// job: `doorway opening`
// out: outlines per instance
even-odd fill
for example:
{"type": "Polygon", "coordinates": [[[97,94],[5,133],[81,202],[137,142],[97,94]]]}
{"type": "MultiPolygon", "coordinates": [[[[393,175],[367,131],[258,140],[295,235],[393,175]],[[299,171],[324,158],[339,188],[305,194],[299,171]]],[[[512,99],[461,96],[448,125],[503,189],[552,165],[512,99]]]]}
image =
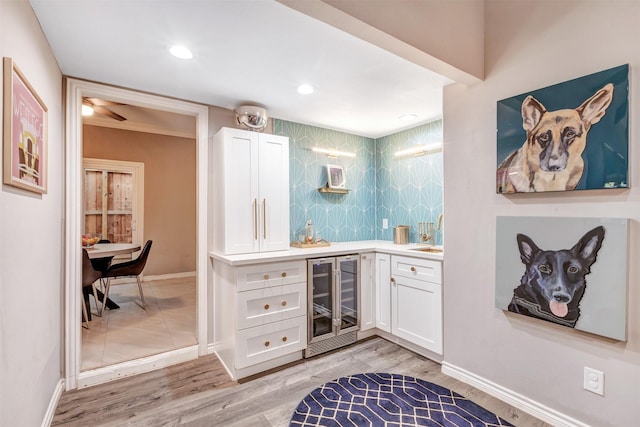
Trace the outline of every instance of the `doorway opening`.
{"type": "Polygon", "coordinates": [[[65,189],[66,193],[65,212],[65,353],[65,385],[68,390],[100,383],[130,375],[144,372],[195,358],[207,353],[207,228],[208,126],[208,110],[206,106],[69,78],[65,80],[66,86],[66,154],[65,189]],[[179,349],[119,363],[88,371],[81,372],[82,333],[80,300],[81,296],[81,234],[83,223],[83,164],[83,131],[81,113],[83,99],[88,97],[106,99],[119,103],[196,117],[195,159],[196,177],[196,222],[195,226],[196,254],[195,282],[196,294],[196,336],[197,344],[179,349]]]}

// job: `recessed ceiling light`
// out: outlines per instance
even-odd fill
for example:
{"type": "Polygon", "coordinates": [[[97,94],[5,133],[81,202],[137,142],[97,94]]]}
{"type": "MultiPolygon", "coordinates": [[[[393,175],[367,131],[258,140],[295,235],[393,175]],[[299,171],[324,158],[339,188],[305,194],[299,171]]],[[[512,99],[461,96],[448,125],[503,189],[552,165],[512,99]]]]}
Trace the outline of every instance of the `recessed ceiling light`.
{"type": "Polygon", "coordinates": [[[399,115],[399,120],[406,122],[410,122],[416,119],[417,117],[417,115],[413,114],[405,114],[400,116],[399,115]]]}
{"type": "Polygon", "coordinates": [[[191,59],[193,56],[191,51],[187,48],[183,46],[177,45],[176,46],[172,46],[170,49],[170,53],[174,56],[181,59],[191,59]]]}
{"type": "Polygon", "coordinates": [[[307,84],[302,84],[297,88],[297,92],[300,94],[304,94],[304,95],[313,93],[314,91],[313,87],[307,84]]]}

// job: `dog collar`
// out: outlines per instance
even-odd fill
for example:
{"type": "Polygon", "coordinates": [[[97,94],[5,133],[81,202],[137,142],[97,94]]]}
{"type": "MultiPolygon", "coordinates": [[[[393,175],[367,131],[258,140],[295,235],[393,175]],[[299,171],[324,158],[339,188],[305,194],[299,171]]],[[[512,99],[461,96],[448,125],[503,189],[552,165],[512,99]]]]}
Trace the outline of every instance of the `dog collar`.
{"type": "Polygon", "coordinates": [[[543,311],[540,305],[527,300],[517,296],[513,297],[515,303],[520,306],[528,310],[535,317],[536,317],[556,323],[566,326],[575,327],[576,320],[565,320],[563,319],[543,311]]]}

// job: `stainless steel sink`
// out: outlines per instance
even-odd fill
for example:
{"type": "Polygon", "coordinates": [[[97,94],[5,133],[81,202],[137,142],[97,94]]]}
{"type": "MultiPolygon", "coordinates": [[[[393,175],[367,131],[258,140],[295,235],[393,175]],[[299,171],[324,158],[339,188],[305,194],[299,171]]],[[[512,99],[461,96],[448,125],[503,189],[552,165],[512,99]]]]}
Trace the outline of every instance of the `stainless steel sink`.
{"type": "Polygon", "coordinates": [[[443,249],[441,248],[429,247],[419,247],[415,248],[409,250],[424,252],[435,253],[442,253],[443,251],[443,249]]]}

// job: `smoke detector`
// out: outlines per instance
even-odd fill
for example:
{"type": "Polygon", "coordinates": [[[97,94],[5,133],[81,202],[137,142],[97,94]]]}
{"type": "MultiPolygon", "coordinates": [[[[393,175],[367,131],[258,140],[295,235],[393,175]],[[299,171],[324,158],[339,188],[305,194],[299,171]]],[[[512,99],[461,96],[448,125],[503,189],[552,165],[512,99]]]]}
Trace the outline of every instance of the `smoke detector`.
{"type": "Polygon", "coordinates": [[[266,126],[268,117],[266,109],[261,107],[249,105],[243,105],[235,108],[236,118],[236,124],[238,128],[252,130],[252,131],[261,132],[266,126]]]}

